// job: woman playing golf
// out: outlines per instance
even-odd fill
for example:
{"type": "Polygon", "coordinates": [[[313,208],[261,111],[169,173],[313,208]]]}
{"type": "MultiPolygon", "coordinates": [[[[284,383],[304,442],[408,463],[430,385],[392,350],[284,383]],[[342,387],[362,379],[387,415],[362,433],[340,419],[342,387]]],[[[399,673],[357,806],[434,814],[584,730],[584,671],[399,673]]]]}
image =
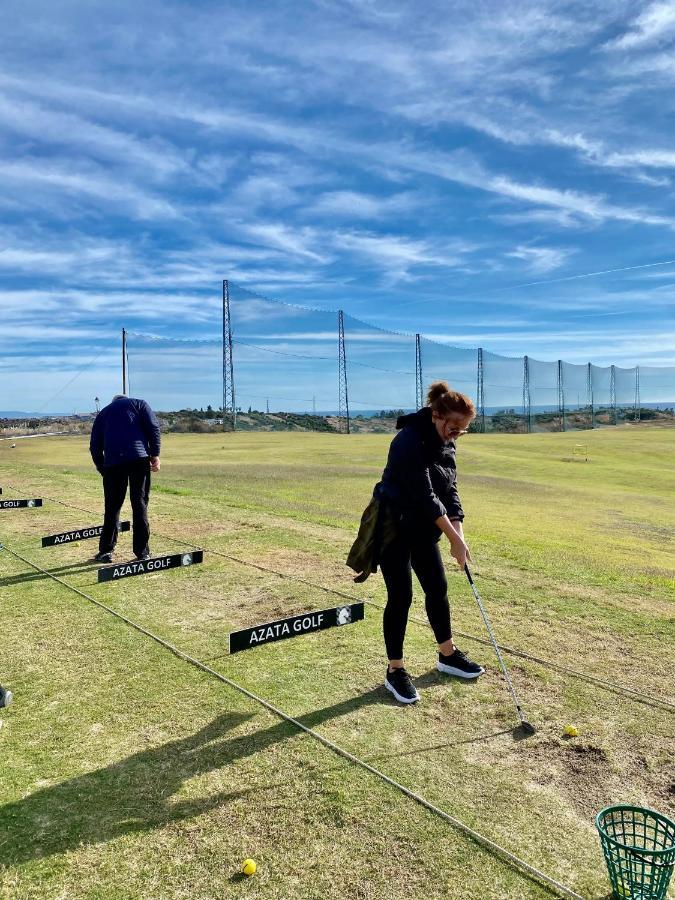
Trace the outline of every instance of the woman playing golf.
{"type": "Polygon", "coordinates": [[[416,575],[425,594],[426,611],[438,646],[437,668],[440,672],[468,679],[475,679],[484,672],[483,668],[469,659],[455,645],[452,638],[447,583],[439,542],[444,534],[450,543],[452,557],[462,569],[471,556],[463,535],[463,512],[456,484],[456,439],[466,432],[477,413],[469,397],[449,389],[447,382],[439,381],[430,386],[426,406],[415,413],[400,417],[397,422],[398,433],[391,444],[385,469],[375,493],[390,525],[386,536],[383,531],[378,559],[387,588],[387,602],[383,617],[384,638],[388,659],[385,686],[400,703],[412,703],[419,700],[419,694],[404,667],[403,648],[409,609],[412,602],[412,570],[416,575]]]}

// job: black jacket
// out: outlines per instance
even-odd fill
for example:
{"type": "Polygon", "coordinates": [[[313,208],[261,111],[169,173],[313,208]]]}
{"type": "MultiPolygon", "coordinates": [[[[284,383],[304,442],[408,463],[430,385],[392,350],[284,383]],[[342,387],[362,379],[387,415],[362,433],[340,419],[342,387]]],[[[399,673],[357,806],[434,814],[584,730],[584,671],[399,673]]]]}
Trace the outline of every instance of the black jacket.
{"type": "Polygon", "coordinates": [[[401,514],[403,523],[408,526],[434,532],[439,537],[441,532],[434,523],[436,519],[445,514],[452,520],[464,520],[464,514],[457,489],[456,448],[454,440],[444,444],[439,435],[432,420],[432,411],[428,406],[416,412],[399,418],[396,426],[399,432],[391,443],[387,462],[379,487],[380,495],[386,498],[401,514]]]}
{"type": "Polygon", "coordinates": [[[90,452],[95,465],[99,471],[106,467],[127,463],[137,459],[152,456],[159,456],[161,439],[160,428],[154,413],[148,403],[140,399],[119,397],[99,412],[93,424],[90,441],[90,452]]]}

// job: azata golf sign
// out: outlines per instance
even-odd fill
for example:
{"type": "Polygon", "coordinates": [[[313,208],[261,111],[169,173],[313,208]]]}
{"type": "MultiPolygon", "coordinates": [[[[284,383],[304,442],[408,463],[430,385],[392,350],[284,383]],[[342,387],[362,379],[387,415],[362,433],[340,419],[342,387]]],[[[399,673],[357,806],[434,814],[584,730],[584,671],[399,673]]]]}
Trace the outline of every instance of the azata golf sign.
{"type": "MultiPolygon", "coordinates": [[[[97,537],[102,533],[103,525],[86,527],[58,534],[42,537],[42,547],[53,546],[70,543],[97,537]]],[[[130,532],[130,521],[121,521],[119,527],[119,532],[130,532]]]]}
{"type": "Polygon", "coordinates": [[[364,619],[364,602],[359,602],[321,611],[302,614],[229,634],[229,646],[230,654],[255,647],[265,643],[274,642],[333,627],[347,625],[364,619]]]}
{"type": "Polygon", "coordinates": [[[15,499],[13,500],[0,500],[0,509],[29,508],[42,507],[43,503],[43,499],[15,499]]]}
{"type": "Polygon", "coordinates": [[[203,550],[194,551],[152,558],[145,560],[136,560],[109,567],[98,569],[98,582],[115,581],[128,577],[150,573],[156,573],[168,569],[184,567],[203,562],[203,550]]]}

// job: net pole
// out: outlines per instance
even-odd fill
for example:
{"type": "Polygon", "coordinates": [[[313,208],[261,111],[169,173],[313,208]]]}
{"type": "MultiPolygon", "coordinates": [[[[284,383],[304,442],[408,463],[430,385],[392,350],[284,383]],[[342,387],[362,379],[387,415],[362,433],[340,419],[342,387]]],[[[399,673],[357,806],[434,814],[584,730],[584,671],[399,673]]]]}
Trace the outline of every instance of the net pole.
{"type": "Polygon", "coordinates": [[[559,414],[561,425],[561,431],[565,432],[566,428],[565,415],[565,404],[564,381],[563,365],[562,360],[558,360],[557,364],[558,368],[558,398],[559,414]]]}
{"type": "Polygon", "coordinates": [[[418,410],[422,408],[423,404],[423,376],[422,365],[421,342],[421,338],[419,333],[416,333],[416,362],[415,366],[416,380],[416,406],[418,410]]]}
{"type": "Polygon", "coordinates": [[[615,367],[612,363],[610,367],[610,408],[611,406],[613,424],[617,426],[617,415],[616,392],[616,376],[615,367]]]}
{"type": "Polygon", "coordinates": [[[122,392],[126,397],[127,391],[127,362],[126,329],[122,327],[122,392]]]}
{"type": "Polygon", "coordinates": [[[484,373],[483,348],[478,348],[477,355],[477,394],[478,416],[480,420],[480,429],[481,433],[485,433],[486,429],[485,416],[484,389],[484,373]]]}
{"type": "Polygon", "coordinates": [[[524,356],[523,377],[523,413],[526,420],[527,428],[527,432],[531,433],[532,429],[531,412],[531,399],[530,390],[529,367],[529,360],[527,355],[524,356]]]}
{"type": "Polygon", "coordinates": [[[222,283],[223,297],[223,431],[227,430],[228,415],[231,415],[232,430],[236,432],[236,412],[233,367],[232,333],[230,312],[229,291],[229,281],[224,279],[222,283]]]}
{"type": "Polygon", "coordinates": [[[344,327],[344,314],[342,310],[338,310],[338,315],[338,387],[338,415],[341,422],[344,418],[347,435],[350,433],[350,424],[348,394],[348,389],[344,327]]]}
{"type": "Polygon", "coordinates": [[[638,364],[636,367],[635,394],[635,420],[640,422],[641,412],[640,387],[640,368],[638,364]]]}
{"type": "Polygon", "coordinates": [[[590,410],[591,429],[595,428],[595,416],[594,403],[593,390],[592,367],[590,361],[587,365],[587,385],[588,403],[590,410]]]}

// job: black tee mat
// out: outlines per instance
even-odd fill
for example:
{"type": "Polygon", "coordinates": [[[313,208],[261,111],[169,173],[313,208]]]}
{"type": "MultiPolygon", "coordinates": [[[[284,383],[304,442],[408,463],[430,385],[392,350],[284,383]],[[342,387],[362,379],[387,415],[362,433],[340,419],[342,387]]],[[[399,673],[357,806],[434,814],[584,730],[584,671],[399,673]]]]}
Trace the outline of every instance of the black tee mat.
{"type": "Polygon", "coordinates": [[[255,647],[261,644],[283,640],[333,627],[347,625],[364,619],[364,602],[357,603],[324,610],[306,613],[235,632],[229,634],[229,653],[234,653],[255,647]]]}
{"type": "MultiPolygon", "coordinates": [[[[99,537],[103,529],[103,525],[96,525],[98,526],[85,527],[58,534],[42,537],[42,547],[54,546],[99,537]]],[[[130,532],[130,521],[123,521],[119,523],[119,532],[130,532]]]]}
{"type": "Polygon", "coordinates": [[[195,550],[195,551],[150,558],[146,560],[132,560],[128,562],[99,569],[98,574],[98,582],[115,581],[132,576],[158,572],[168,569],[184,567],[203,562],[203,550],[195,550]]]}
{"type": "Polygon", "coordinates": [[[0,500],[0,509],[27,508],[42,507],[43,503],[43,499],[15,499],[11,500],[7,499],[5,500],[0,500]]]}

